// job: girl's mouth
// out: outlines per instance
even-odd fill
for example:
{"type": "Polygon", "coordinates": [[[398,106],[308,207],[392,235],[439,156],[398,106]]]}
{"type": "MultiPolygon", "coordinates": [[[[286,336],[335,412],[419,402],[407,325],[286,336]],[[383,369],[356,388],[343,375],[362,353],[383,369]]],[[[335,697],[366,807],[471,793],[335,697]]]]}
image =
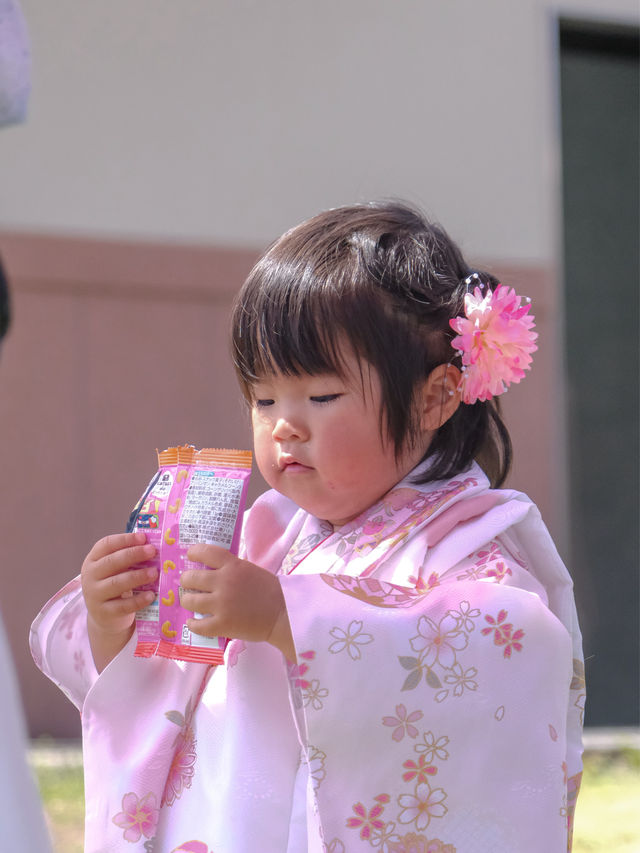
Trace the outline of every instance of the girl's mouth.
{"type": "Polygon", "coordinates": [[[280,457],[278,464],[279,469],[283,472],[294,474],[297,473],[303,473],[311,471],[312,468],[300,462],[293,457],[280,457]]]}

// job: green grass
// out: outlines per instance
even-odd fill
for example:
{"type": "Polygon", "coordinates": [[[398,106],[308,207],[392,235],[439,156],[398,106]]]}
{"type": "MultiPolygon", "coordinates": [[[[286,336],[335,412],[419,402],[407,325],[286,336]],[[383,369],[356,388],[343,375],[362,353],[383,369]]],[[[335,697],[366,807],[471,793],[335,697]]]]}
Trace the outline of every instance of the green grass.
{"type": "Polygon", "coordinates": [[[576,805],[574,841],[573,853],[640,853],[640,751],[629,749],[616,754],[591,754],[586,757],[582,788],[576,805]]]}
{"type": "MultiPolygon", "coordinates": [[[[573,853],[640,853],[640,751],[630,749],[614,754],[591,754],[586,757],[583,783],[576,810],[573,853]]],[[[82,771],[81,767],[64,767],[38,766],[36,761],[35,770],[57,853],[82,853],[84,802],[82,771]]]]}
{"type": "Polygon", "coordinates": [[[82,767],[68,767],[36,766],[36,775],[56,853],[83,853],[84,796],[82,767]]]}

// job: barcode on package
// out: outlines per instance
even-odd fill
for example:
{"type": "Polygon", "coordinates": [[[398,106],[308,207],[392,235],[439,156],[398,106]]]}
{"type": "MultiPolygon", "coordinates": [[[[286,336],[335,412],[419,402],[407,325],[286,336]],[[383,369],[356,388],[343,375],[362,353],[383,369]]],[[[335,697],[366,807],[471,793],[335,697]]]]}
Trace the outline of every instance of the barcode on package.
{"type": "Polygon", "coordinates": [[[228,549],[231,544],[236,522],[243,484],[241,479],[216,476],[215,472],[195,470],[193,474],[187,492],[180,520],[179,535],[180,544],[186,546],[197,543],[217,544],[228,549]]]}

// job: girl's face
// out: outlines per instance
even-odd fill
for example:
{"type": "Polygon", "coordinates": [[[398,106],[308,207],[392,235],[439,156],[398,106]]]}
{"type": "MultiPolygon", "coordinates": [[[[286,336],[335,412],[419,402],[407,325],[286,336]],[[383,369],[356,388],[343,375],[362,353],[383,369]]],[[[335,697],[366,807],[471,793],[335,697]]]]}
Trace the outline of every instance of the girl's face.
{"type": "Polygon", "coordinates": [[[425,432],[423,440],[396,458],[394,444],[381,436],[380,419],[382,397],[379,377],[373,368],[352,355],[343,359],[346,369],[344,378],[334,374],[290,376],[276,373],[262,379],[253,386],[252,418],[256,461],[263,476],[270,486],[316,517],[330,521],[336,527],[345,524],[370,507],[415,467],[424,454],[432,433],[425,432]]]}

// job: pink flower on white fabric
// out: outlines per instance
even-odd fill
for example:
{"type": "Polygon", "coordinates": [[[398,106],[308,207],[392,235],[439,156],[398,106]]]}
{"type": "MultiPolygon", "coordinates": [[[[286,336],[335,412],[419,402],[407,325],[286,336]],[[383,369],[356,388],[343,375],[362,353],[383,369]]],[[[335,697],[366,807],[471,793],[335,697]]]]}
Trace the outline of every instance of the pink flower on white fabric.
{"type": "Polygon", "coordinates": [[[412,724],[423,717],[423,712],[419,709],[408,714],[404,704],[400,704],[395,707],[396,717],[390,716],[383,717],[383,725],[393,727],[392,739],[397,742],[401,741],[406,734],[413,738],[417,737],[419,733],[417,728],[412,724]]]}
{"type": "Polygon", "coordinates": [[[424,836],[413,833],[408,833],[394,842],[389,843],[388,847],[389,853],[456,853],[455,846],[443,843],[440,839],[426,839],[424,836]]]}
{"type": "Polygon", "coordinates": [[[397,799],[402,810],[398,818],[401,823],[406,824],[415,822],[417,829],[422,832],[429,824],[433,817],[443,817],[449,809],[443,804],[447,796],[446,792],[441,788],[432,789],[427,782],[416,786],[415,794],[403,794],[397,799]]]}
{"type": "Polygon", "coordinates": [[[174,849],[171,853],[209,853],[208,847],[206,843],[194,840],[183,843],[179,847],[174,849]]]}
{"type": "Polygon", "coordinates": [[[122,811],[113,817],[113,822],[119,827],[125,830],[123,834],[125,840],[134,843],[140,840],[142,834],[148,839],[153,836],[159,817],[159,812],[155,795],[151,792],[141,799],[134,793],[129,791],[122,799],[122,811]]]}
{"type": "Polygon", "coordinates": [[[369,810],[360,802],[352,806],[355,816],[348,818],[346,824],[348,828],[360,828],[360,838],[364,840],[370,840],[373,830],[379,830],[383,828],[385,823],[380,816],[384,810],[384,806],[388,804],[390,800],[389,796],[385,794],[381,794],[373,798],[376,804],[369,810]]]}
{"type": "Polygon", "coordinates": [[[176,800],[181,797],[185,789],[190,788],[195,771],[195,764],[197,759],[195,734],[191,726],[185,725],[177,738],[175,750],[167,778],[161,803],[171,807],[176,800]]]}
{"type": "Polygon", "coordinates": [[[485,620],[490,624],[481,630],[482,635],[494,634],[494,644],[500,646],[504,646],[503,657],[510,658],[513,650],[520,652],[523,647],[520,641],[525,635],[524,629],[517,629],[514,633],[512,624],[504,622],[508,615],[507,610],[500,610],[496,618],[489,615],[485,615],[485,620]]]}
{"type": "Polygon", "coordinates": [[[246,643],[242,640],[234,639],[229,644],[227,654],[227,661],[228,667],[233,667],[237,665],[239,656],[246,648],[246,643]]]}
{"type": "Polygon", "coordinates": [[[537,333],[533,332],[534,316],[529,316],[530,304],[521,305],[521,299],[512,288],[498,285],[493,292],[488,288],[484,296],[479,286],[465,296],[465,316],[450,320],[450,326],[458,334],[452,341],[452,346],[462,354],[463,374],[459,388],[464,403],[489,400],[505,391],[511,383],[518,383],[524,376],[531,363],[531,353],[537,350],[537,333]]]}
{"type": "Polygon", "coordinates": [[[410,758],[402,764],[405,770],[402,776],[403,780],[408,783],[416,779],[418,783],[423,783],[427,782],[427,777],[436,775],[438,771],[436,767],[428,763],[424,755],[419,755],[417,763],[410,758]]]}

